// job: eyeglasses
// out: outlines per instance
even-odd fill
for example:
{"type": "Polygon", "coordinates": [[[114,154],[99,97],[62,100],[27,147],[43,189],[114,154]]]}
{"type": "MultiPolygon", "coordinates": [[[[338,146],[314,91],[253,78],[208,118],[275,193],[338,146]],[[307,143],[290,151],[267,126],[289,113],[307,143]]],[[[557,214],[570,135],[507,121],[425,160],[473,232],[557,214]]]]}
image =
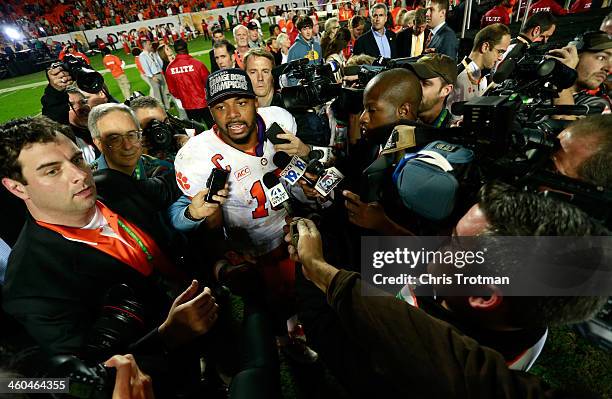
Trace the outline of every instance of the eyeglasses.
{"type": "Polygon", "coordinates": [[[109,149],[118,148],[122,145],[127,138],[129,143],[134,144],[139,144],[142,137],[142,130],[134,130],[136,131],[131,131],[124,134],[120,134],[114,133],[110,134],[104,139],[104,143],[109,149]]]}

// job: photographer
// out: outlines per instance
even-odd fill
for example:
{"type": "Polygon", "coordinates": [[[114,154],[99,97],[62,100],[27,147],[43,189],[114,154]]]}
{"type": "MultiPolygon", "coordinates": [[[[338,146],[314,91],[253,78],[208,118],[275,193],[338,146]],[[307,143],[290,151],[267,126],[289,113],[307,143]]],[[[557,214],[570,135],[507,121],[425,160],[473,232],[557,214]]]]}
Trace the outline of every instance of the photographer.
{"type": "Polygon", "coordinates": [[[139,96],[130,100],[129,105],[130,109],[134,112],[143,131],[144,140],[143,144],[147,153],[161,159],[173,160],[178,150],[189,140],[189,134],[195,135],[201,132],[197,129],[186,128],[178,129],[172,125],[171,118],[163,108],[160,102],[153,97],[147,96],[139,96]],[[167,145],[161,148],[161,145],[150,144],[149,142],[151,135],[153,139],[158,138],[160,142],[167,145]],[[163,133],[153,129],[153,124],[163,129],[163,133]],[[170,141],[166,135],[172,135],[174,144],[170,141]]]}
{"type": "Polygon", "coordinates": [[[102,170],[108,168],[117,170],[137,180],[141,180],[173,172],[173,163],[158,159],[151,156],[142,154],[142,131],[134,113],[130,108],[122,104],[104,104],[96,107],[90,112],[88,125],[94,142],[96,146],[102,154],[99,158],[90,165],[93,171],[102,170]]]}
{"type": "Polygon", "coordinates": [[[565,128],[559,135],[559,149],[553,154],[552,159],[555,169],[563,175],[592,183],[603,187],[612,188],[612,115],[594,115],[574,122],[565,128]]]}
{"type": "Polygon", "coordinates": [[[64,133],[69,134],[66,128],[44,117],[18,119],[3,126],[0,132],[0,177],[5,188],[24,201],[30,215],[9,259],[6,282],[3,288],[3,309],[22,325],[47,355],[76,354],[94,362],[101,361],[100,357],[129,350],[137,356],[144,355],[152,362],[152,367],[167,378],[159,382],[172,382],[165,387],[173,391],[193,388],[193,367],[199,370],[198,359],[177,350],[210,330],[217,320],[217,306],[210,290],[194,280],[171,304],[172,300],[185,284],[184,273],[175,266],[181,252],[160,222],[156,214],[165,207],[174,194],[167,183],[157,178],[136,182],[120,172],[109,170],[96,176],[96,183],[80,151],[64,133]],[[116,309],[117,303],[106,304],[105,299],[112,289],[126,283],[143,308],[135,316],[141,321],[108,341],[108,347],[91,349],[89,336],[104,304],[116,309]],[[158,367],[178,356],[183,358],[170,370],[158,367]]]}
{"type": "Polygon", "coordinates": [[[562,49],[550,51],[550,56],[562,62],[568,66],[576,69],[578,76],[573,86],[560,92],[558,99],[553,100],[556,105],[570,104],[583,105],[600,105],[604,107],[604,113],[609,113],[612,107],[611,101],[607,94],[604,83],[612,71],[612,40],[605,32],[587,32],[578,36],[576,41],[570,42],[570,45],[562,49]]]}

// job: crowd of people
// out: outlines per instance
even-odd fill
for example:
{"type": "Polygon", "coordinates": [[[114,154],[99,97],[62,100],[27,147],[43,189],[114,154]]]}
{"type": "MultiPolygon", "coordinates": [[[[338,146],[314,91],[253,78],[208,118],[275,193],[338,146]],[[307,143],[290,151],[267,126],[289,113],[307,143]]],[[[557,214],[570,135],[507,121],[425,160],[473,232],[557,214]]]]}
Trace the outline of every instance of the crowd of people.
{"type": "MultiPolygon", "coordinates": [[[[360,273],[363,237],[407,236],[486,237],[491,260],[475,272],[519,270],[528,266],[520,261],[539,248],[509,248],[502,239],[509,236],[611,236],[610,193],[612,189],[612,127],[609,77],[612,70],[612,14],[569,44],[541,55],[573,80],[561,82],[548,75],[526,77],[511,67],[552,37],[564,21],[545,9],[532,14],[515,38],[501,21],[485,25],[474,38],[469,54],[459,55],[457,34],[447,25],[448,0],[429,0],[413,9],[377,3],[368,10],[349,2],[320,22],[316,13],[284,12],[269,26],[270,36],[266,41],[256,19],[234,26],[230,42],[219,25],[212,28],[211,69],[189,54],[189,41],[177,36],[169,43],[149,33],[132,49],[141,77],[150,87],[150,93],[133,93],[120,59],[104,48],[104,64],[118,84],[126,101],[122,104],[105,89],[91,93],[78,87],[75,74],[60,66],[48,69],[40,116],[15,119],[0,126],[0,173],[2,200],[7,215],[0,231],[0,284],[2,288],[2,352],[11,352],[9,369],[26,376],[95,373],[100,363],[118,370],[107,394],[113,398],[280,397],[279,347],[293,362],[322,362],[350,397],[485,398],[568,398],[528,372],[541,353],[551,327],[589,320],[605,303],[608,295],[574,296],[512,296],[503,285],[481,284],[477,296],[455,286],[400,284],[393,295],[363,295],[376,289],[360,273]],[[539,160],[528,156],[521,130],[508,129],[508,120],[479,121],[463,117],[470,104],[524,79],[520,104],[548,109],[538,122],[551,126],[538,141],[539,160]],[[244,302],[242,326],[235,331],[230,293],[244,302]],[[539,173],[552,177],[534,187],[523,179],[539,173]],[[571,202],[584,186],[590,189],[586,205],[571,202]],[[552,107],[584,105],[589,114],[575,117],[577,107],[552,107]],[[183,113],[182,118],[167,113],[174,102],[183,113]],[[461,133],[439,141],[451,126],[461,133]],[[556,196],[558,181],[569,195],[556,196]]],[[[433,262],[423,266],[428,275],[443,278],[461,266],[433,262]]],[[[516,109],[498,102],[493,111],[498,119],[516,109]]],[[[65,50],[88,64],[87,57],[72,48],[65,50]]],[[[573,397],[592,397],[592,392],[572,393],[573,397]]],[[[610,265],[607,258],[587,265],[610,265]]]]}
{"type": "Polygon", "coordinates": [[[5,24],[18,25],[27,36],[34,38],[116,25],[181,14],[234,6],[245,3],[243,0],[227,0],[223,1],[201,0],[189,0],[166,2],[152,2],[140,0],[121,1],[113,0],[69,0],[58,4],[52,1],[42,2],[34,2],[23,4],[19,2],[3,2],[0,6],[0,23],[5,24]]]}

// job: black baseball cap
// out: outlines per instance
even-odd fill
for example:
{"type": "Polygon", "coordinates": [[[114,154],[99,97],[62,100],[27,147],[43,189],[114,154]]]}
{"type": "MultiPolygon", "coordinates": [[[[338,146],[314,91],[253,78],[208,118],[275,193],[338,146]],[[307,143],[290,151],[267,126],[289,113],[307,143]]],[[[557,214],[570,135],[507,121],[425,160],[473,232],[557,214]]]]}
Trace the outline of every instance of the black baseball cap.
{"type": "Polygon", "coordinates": [[[250,30],[255,30],[259,29],[259,25],[256,23],[252,21],[247,24],[247,28],[250,30]]]}
{"type": "Polygon", "coordinates": [[[209,107],[227,98],[236,97],[241,97],[256,98],[251,81],[246,72],[241,69],[232,68],[230,69],[222,69],[212,73],[208,76],[206,84],[206,99],[209,107]]]}

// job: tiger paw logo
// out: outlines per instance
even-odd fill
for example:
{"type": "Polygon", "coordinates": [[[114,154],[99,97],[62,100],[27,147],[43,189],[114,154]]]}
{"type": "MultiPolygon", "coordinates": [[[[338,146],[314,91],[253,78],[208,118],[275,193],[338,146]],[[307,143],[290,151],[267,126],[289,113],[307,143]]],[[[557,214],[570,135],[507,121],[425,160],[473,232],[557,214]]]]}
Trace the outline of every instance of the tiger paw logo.
{"type": "Polygon", "coordinates": [[[190,189],[190,185],[186,176],[184,176],[181,172],[177,172],[176,175],[177,182],[182,189],[184,190],[188,190],[190,189]]]}
{"type": "Polygon", "coordinates": [[[305,57],[311,61],[319,59],[319,53],[315,50],[314,49],[309,51],[308,52],[305,57]]]}

